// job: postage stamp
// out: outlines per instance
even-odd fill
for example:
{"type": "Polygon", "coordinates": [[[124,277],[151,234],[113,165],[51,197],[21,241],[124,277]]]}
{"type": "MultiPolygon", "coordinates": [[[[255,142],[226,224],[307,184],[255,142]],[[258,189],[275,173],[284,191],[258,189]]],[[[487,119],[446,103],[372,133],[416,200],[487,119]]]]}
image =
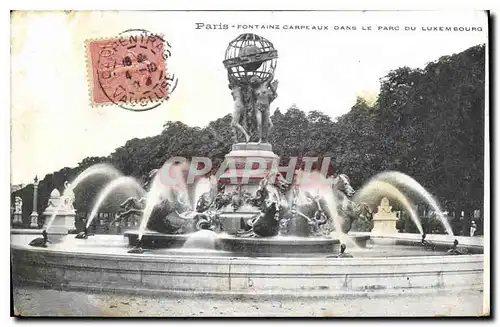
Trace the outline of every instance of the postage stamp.
{"type": "Polygon", "coordinates": [[[107,105],[114,104],[128,110],[141,111],[153,109],[169,98],[177,82],[172,74],[168,75],[166,62],[171,53],[169,44],[160,36],[144,30],[128,30],[115,37],[93,40],[89,40],[87,44],[89,71],[89,90],[92,105],[107,105]]]}

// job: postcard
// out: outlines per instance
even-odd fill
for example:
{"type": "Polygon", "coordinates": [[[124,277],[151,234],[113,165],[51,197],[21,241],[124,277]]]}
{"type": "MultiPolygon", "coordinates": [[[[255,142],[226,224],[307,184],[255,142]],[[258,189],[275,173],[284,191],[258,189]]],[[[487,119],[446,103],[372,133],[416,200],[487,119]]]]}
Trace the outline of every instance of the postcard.
{"type": "Polygon", "coordinates": [[[11,16],[11,227],[12,315],[18,317],[62,316],[93,317],[488,317],[490,313],[490,241],[488,11],[186,11],[12,11],[11,16]]]}

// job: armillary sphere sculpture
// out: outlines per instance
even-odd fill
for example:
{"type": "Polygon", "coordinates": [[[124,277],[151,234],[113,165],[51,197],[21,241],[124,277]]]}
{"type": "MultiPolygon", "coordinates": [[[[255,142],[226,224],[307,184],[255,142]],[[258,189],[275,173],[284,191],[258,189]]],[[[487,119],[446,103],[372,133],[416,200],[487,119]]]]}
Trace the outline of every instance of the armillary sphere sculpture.
{"type": "Polygon", "coordinates": [[[277,96],[278,81],[273,79],[276,66],[278,54],[271,42],[264,38],[255,34],[247,33],[239,36],[229,43],[223,63],[228,73],[229,86],[234,100],[233,116],[231,125],[234,132],[235,142],[239,142],[238,132],[242,134],[245,142],[255,141],[267,143],[269,130],[272,126],[270,118],[270,104],[277,96]]]}

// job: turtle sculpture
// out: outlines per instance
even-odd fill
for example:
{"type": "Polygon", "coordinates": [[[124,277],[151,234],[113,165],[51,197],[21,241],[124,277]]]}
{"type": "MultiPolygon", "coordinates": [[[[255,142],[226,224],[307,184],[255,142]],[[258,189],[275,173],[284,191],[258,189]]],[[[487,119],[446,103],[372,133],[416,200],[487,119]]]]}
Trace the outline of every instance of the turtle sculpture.
{"type": "Polygon", "coordinates": [[[51,243],[49,239],[48,241],[48,234],[46,230],[44,229],[42,232],[42,237],[36,238],[32,240],[29,244],[30,246],[37,247],[47,247],[47,243],[51,243]]]}

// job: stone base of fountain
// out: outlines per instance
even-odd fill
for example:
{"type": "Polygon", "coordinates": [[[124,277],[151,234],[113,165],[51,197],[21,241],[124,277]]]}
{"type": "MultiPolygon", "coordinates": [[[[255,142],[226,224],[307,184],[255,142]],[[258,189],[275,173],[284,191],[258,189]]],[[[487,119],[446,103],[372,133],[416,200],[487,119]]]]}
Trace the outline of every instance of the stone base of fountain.
{"type": "Polygon", "coordinates": [[[223,230],[229,234],[236,234],[240,230],[246,227],[246,221],[255,217],[258,213],[253,207],[245,205],[236,212],[227,211],[220,214],[220,221],[223,227],[223,230]]]}
{"type": "MultiPolygon", "coordinates": [[[[68,235],[61,243],[49,244],[47,248],[35,248],[28,245],[34,235],[11,235],[11,257],[13,285],[36,285],[51,289],[64,290],[79,290],[89,292],[102,292],[188,296],[226,296],[234,300],[234,295],[261,298],[308,298],[329,297],[342,299],[346,296],[367,298],[380,296],[415,295],[408,305],[434,294],[450,294],[456,289],[481,292],[484,288],[484,254],[473,254],[456,256],[424,249],[419,245],[402,249],[394,243],[403,240],[418,242],[420,234],[392,234],[388,237],[372,235],[366,249],[347,248],[355,258],[335,258],[336,252],[326,255],[267,257],[238,256],[230,252],[216,251],[189,251],[154,250],[140,254],[128,254],[125,240],[120,235],[96,235],[80,241],[68,235]],[[380,253],[375,258],[368,255],[373,252],[380,253]]],[[[468,248],[473,245],[479,247],[483,246],[482,238],[458,237],[461,246],[468,248]]],[[[451,248],[454,239],[446,235],[428,235],[431,242],[447,244],[451,248]]],[[[186,235],[170,235],[169,238],[185,239],[186,235]]],[[[348,235],[371,237],[367,232],[361,235],[348,235]]]]}
{"type": "MultiPolygon", "coordinates": [[[[218,179],[225,184],[225,193],[238,193],[247,192],[254,195],[260,182],[278,162],[279,158],[272,150],[272,145],[268,143],[260,143],[251,142],[247,143],[237,143],[232,145],[232,150],[225,157],[231,164],[218,179]]],[[[235,234],[246,224],[241,220],[247,220],[259,214],[258,208],[248,205],[244,205],[236,209],[229,205],[221,210],[220,215],[220,220],[226,232],[230,234],[235,234]]]]}
{"type": "Polygon", "coordinates": [[[35,210],[30,216],[30,228],[38,228],[38,214],[35,210]]]}
{"type": "MultiPolygon", "coordinates": [[[[307,255],[328,255],[339,252],[340,242],[338,239],[327,237],[284,237],[280,236],[274,237],[241,237],[225,234],[217,234],[214,240],[214,250],[230,252],[235,255],[251,256],[281,256],[292,255],[296,256],[307,255]]],[[[190,238],[192,234],[187,234],[171,235],[148,231],[143,234],[141,245],[144,248],[170,248],[168,249],[182,248],[186,241],[190,238]]],[[[129,239],[129,245],[135,246],[137,243],[138,235],[138,231],[128,231],[123,234],[129,239]]],[[[365,247],[369,236],[365,235],[352,237],[352,239],[361,247],[365,247]]]]}
{"type": "Polygon", "coordinates": [[[389,205],[389,200],[385,197],[381,200],[381,204],[378,207],[378,211],[373,217],[373,226],[372,233],[391,234],[398,233],[398,230],[396,228],[396,223],[398,219],[395,212],[392,211],[392,206],[389,205]]]}
{"type": "Polygon", "coordinates": [[[15,226],[22,226],[23,221],[22,220],[22,213],[14,213],[13,218],[12,225],[15,226]]]}
{"type": "Polygon", "coordinates": [[[75,221],[76,213],[67,211],[69,212],[61,212],[56,215],[51,225],[47,228],[47,224],[48,221],[51,216],[45,215],[45,222],[43,228],[46,228],[48,233],[51,234],[51,233],[58,234],[63,233],[67,234],[70,232],[75,231],[75,221]]]}
{"type": "Polygon", "coordinates": [[[221,182],[226,184],[226,192],[231,192],[235,191],[240,187],[252,194],[257,190],[257,186],[262,179],[267,175],[274,165],[277,165],[279,158],[272,150],[271,144],[267,143],[238,143],[232,145],[232,151],[225,156],[228,163],[228,169],[218,178],[221,182]]]}

